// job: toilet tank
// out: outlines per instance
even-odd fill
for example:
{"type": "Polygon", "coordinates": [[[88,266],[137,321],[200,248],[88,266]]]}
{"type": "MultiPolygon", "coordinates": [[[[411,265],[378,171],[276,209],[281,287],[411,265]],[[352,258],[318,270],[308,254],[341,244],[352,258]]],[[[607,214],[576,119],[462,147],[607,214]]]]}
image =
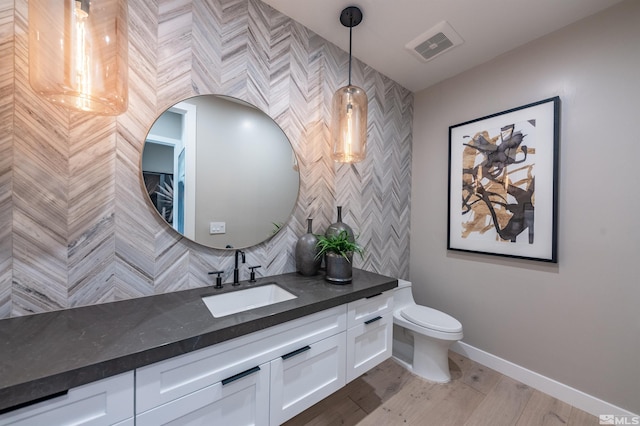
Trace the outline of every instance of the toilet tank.
{"type": "Polygon", "coordinates": [[[412,283],[409,281],[398,279],[398,286],[394,290],[394,310],[400,310],[409,305],[415,304],[415,302],[412,293],[412,283]]]}

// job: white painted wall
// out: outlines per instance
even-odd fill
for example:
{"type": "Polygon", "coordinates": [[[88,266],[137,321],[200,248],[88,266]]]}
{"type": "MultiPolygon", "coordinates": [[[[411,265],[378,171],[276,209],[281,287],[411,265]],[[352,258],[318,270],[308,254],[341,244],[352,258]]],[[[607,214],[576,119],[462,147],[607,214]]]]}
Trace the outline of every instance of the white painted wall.
{"type": "Polygon", "coordinates": [[[640,136],[636,126],[640,118],[640,1],[629,0],[417,94],[414,107],[411,231],[411,276],[417,301],[448,312],[463,322],[466,343],[635,413],[640,413],[640,192],[638,191],[640,166],[640,136]],[[561,99],[558,265],[446,251],[447,220],[448,126],[558,95],[561,99]]]}

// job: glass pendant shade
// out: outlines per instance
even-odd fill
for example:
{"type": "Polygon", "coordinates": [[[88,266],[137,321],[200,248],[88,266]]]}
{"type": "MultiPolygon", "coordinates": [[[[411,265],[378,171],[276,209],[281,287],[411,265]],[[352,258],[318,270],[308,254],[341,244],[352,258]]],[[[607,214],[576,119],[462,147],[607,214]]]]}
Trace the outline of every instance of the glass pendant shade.
{"type": "Polygon", "coordinates": [[[367,123],[367,115],[368,101],[367,96],[363,89],[352,85],[348,85],[337,90],[333,97],[332,106],[332,124],[331,128],[332,140],[332,151],[331,156],[335,162],[348,163],[355,163],[363,160],[366,155],[367,123]]]}
{"type": "Polygon", "coordinates": [[[33,90],[52,102],[76,110],[106,115],[117,115],[127,110],[128,69],[127,0],[29,0],[29,79],[33,90]]]}

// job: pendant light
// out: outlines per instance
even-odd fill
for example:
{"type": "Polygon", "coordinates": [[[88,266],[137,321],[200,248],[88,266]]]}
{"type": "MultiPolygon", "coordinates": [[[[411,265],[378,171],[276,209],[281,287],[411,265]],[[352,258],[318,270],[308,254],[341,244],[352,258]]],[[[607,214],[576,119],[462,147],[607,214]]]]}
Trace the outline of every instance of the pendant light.
{"type": "Polygon", "coordinates": [[[32,89],[50,101],[71,109],[105,115],[117,115],[127,110],[128,43],[127,34],[127,0],[29,0],[29,78],[32,89]]]}
{"type": "Polygon", "coordinates": [[[364,159],[366,154],[367,120],[368,99],[364,90],[351,84],[352,44],[352,28],[358,25],[362,20],[363,15],[359,8],[352,6],[344,9],[340,16],[340,21],[344,26],[349,28],[349,81],[347,86],[342,87],[335,92],[332,102],[332,123],[331,127],[332,141],[332,157],[334,161],[344,163],[355,163],[364,159]]]}

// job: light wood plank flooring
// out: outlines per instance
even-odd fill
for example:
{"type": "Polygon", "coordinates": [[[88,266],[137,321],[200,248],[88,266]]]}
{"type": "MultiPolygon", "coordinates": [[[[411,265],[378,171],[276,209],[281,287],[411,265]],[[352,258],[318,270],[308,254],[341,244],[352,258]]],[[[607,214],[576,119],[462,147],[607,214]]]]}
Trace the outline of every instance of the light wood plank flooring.
{"type": "Polygon", "coordinates": [[[317,426],[351,425],[372,426],[394,425],[475,426],[483,425],[500,426],[562,425],[577,426],[599,425],[598,418],[455,353],[450,352],[449,359],[453,380],[445,385],[428,382],[412,374],[391,359],[386,361],[332,395],[287,422],[286,426],[312,425],[317,426]]]}

